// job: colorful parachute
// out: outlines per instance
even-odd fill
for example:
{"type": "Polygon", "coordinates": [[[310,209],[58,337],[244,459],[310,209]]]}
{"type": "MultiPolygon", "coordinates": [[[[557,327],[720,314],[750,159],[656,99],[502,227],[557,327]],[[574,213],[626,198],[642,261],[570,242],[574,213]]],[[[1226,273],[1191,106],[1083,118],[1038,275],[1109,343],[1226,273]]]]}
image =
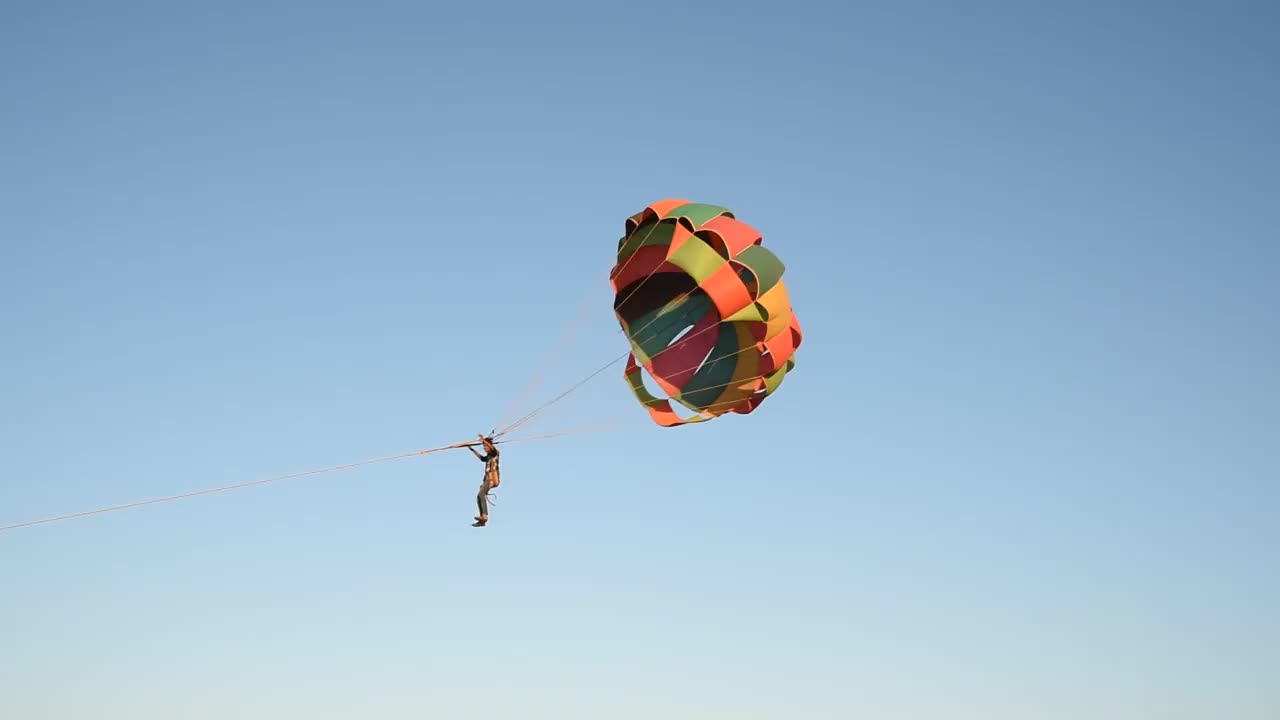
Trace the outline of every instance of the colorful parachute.
{"type": "Polygon", "coordinates": [[[615,296],[614,311],[632,346],[625,373],[626,381],[657,424],[668,427],[709,420],[726,413],[749,414],[774,392],[794,365],[793,355],[801,342],[801,332],[781,277],[785,268],[778,258],[761,245],[761,234],[722,207],[665,198],[628,219],[611,276],[615,296]],[[643,385],[641,366],[670,398],[695,413],[686,419],[677,414],[668,400],[654,396],[643,385]]]}

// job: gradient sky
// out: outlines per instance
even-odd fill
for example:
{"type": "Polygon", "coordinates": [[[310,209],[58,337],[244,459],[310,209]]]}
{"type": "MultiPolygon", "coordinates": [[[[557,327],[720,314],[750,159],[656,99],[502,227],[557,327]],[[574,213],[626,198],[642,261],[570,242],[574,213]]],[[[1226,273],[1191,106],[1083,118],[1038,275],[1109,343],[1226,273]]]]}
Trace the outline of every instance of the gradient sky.
{"type": "Polygon", "coordinates": [[[0,534],[0,717],[13,720],[420,717],[980,719],[1274,718],[1280,715],[1280,517],[1280,281],[1280,86],[1274,3],[785,3],[759,14],[738,3],[606,4],[248,3],[8,3],[0,19],[0,525],[447,444],[493,427],[586,298],[586,320],[529,405],[548,398],[622,352],[605,280],[625,217],[662,197],[728,205],[780,255],[806,337],[794,375],[756,414],[670,431],[651,426],[613,367],[543,415],[529,432],[615,428],[617,432],[508,446],[492,525],[469,527],[481,466],[464,450],[0,534]]]}

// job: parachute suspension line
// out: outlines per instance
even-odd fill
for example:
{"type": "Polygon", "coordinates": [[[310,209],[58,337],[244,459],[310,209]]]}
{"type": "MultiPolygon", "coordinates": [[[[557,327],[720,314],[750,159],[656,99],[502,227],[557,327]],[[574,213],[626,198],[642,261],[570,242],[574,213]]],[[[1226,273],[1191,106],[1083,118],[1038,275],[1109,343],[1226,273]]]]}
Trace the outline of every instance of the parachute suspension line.
{"type": "MultiPolygon", "coordinates": [[[[498,437],[508,434],[531,420],[543,410],[557,402],[605,370],[626,358],[631,352],[623,353],[606,365],[600,368],[555,398],[540,406],[500,432],[498,437]]],[[[707,332],[720,329],[721,325],[717,324],[682,336],[673,344],[653,354],[650,359],[654,359],[684,342],[707,332]]],[[[749,345],[734,352],[717,356],[711,362],[718,362],[754,349],[756,345],[749,345]]],[[[731,382],[700,388],[706,390],[726,388],[744,381],[729,381],[731,382]]],[[[716,403],[703,409],[708,410],[716,407],[737,405],[742,400],[735,400],[726,402],[716,403]]],[[[699,364],[675,372],[675,374],[698,370],[708,361],[705,357],[699,364]]],[[[645,330],[656,318],[638,329],[635,334],[645,330]]],[[[682,318],[675,322],[685,322],[682,318]]]]}
{"type": "MultiPolygon", "coordinates": [[[[560,401],[601,373],[625,359],[630,354],[630,350],[622,353],[604,365],[600,367],[555,397],[534,409],[510,425],[499,431],[495,437],[501,437],[513,431],[531,420],[544,410],[560,401]]],[[[661,316],[655,316],[637,330],[637,334],[659,320],[661,316]]],[[[683,318],[669,318],[667,329],[685,321],[683,318]]],[[[690,335],[697,335],[706,330],[697,332],[690,335]]]]}
{"type": "MultiPolygon", "coordinates": [[[[511,417],[536,387],[541,377],[552,365],[552,358],[560,359],[557,350],[562,350],[569,344],[569,338],[585,316],[592,289],[596,286],[592,282],[583,298],[575,318],[549,350],[541,366],[536,370],[525,388],[510,405],[505,413],[494,425],[490,437],[499,437],[507,433],[514,425],[499,431],[503,423],[511,417]]],[[[660,265],[646,275],[620,304],[625,304],[661,266],[660,265]]],[[[608,279],[624,271],[637,254],[632,252],[617,269],[616,273],[611,273],[608,279]]],[[[638,236],[640,248],[659,225],[655,224],[642,236],[638,236]]],[[[624,241],[617,251],[621,253],[635,238],[631,238],[624,241]]],[[[618,361],[614,360],[607,366],[598,371],[592,377],[618,361]]]]}
{"type": "MultiPolygon", "coordinates": [[[[537,407],[510,425],[499,431],[494,437],[501,437],[515,430],[531,420],[544,410],[560,401],[601,373],[625,359],[632,351],[624,352],[542,405],[537,407]]],[[[714,325],[681,337],[680,343],[713,329],[718,329],[720,325],[714,325]]],[[[640,334],[661,317],[656,315],[632,334],[640,334]]],[[[668,319],[669,324],[666,329],[673,327],[677,324],[687,321],[682,318],[668,319]]],[[[679,344],[676,343],[656,353],[651,357],[655,358],[679,344]]]]}
{"type": "Polygon", "coordinates": [[[588,287],[580,302],[576,315],[562,332],[561,337],[549,349],[541,364],[535,371],[523,390],[509,406],[505,413],[494,425],[490,435],[496,433],[498,428],[512,416],[520,406],[536,388],[540,381],[543,374],[553,366],[569,343],[569,339],[582,323],[586,316],[596,282],[592,282],[588,287]]]}
{"type": "MultiPolygon", "coordinates": [[[[529,421],[543,410],[559,401],[598,375],[627,357],[628,351],[615,358],[549,401],[537,407],[511,424],[499,430],[498,426],[512,413],[508,411],[491,432],[492,437],[502,437],[529,421]]],[[[657,273],[661,266],[660,264],[642,278],[618,304],[619,309],[625,305],[646,282],[657,273]]],[[[636,256],[638,252],[631,252],[615,272],[610,274],[610,279],[620,275],[636,256]]],[[[638,250],[659,226],[655,222],[643,236],[636,236],[640,239],[638,250]]],[[[641,332],[659,319],[660,315],[651,319],[635,333],[641,332]]],[[[685,291],[670,302],[676,302],[684,299],[692,291],[685,291]]],[[[634,238],[623,241],[617,252],[621,253],[634,238]]],[[[563,338],[557,345],[566,344],[563,338]]],[[[623,332],[621,328],[616,332],[623,332]]]]}
{"type": "MultiPolygon", "coordinates": [[[[617,269],[616,273],[610,273],[610,280],[620,275],[637,255],[639,250],[658,227],[661,223],[654,223],[643,237],[640,238],[640,242],[635,251],[631,252],[623,262],[617,269]]],[[[619,307],[624,304],[639,290],[641,286],[661,268],[661,263],[642,279],[630,293],[619,303],[619,307]]],[[[622,252],[630,242],[630,240],[625,240],[618,250],[618,254],[622,252]]]]}
{"type": "Polygon", "coordinates": [[[543,440],[564,437],[570,437],[610,433],[625,429],[628,423],[620,422],[602,427],[594,427],[589,429],[571,430],[531,436],[525,436],[499,441],[498,444],[543,440]]]}
{"type": "Polygon", "coordinates": [[[515,422],[499,431],[494,437],[500,438],[517,429],[548,407],[556,403],[626,357],[628,353],[623,353],[621,356],[600,367],[552,399],[537,407],[515,422]]]}
{"type": "MultiPolygon", "coordinates": [[[[616,426],[610,426],[600,429],[559,432],[542,435],[518,437],[506,440],[500,440],[496,444],[563,437],[606,433],[621,429],[623,424],[619,422],[616,426]]],[[[701,408],[698,412],[703,413],[723,407],[732,407],[741,404],[745,398],[736,398],[730,400],[714,403],[701,408]]],[[[703,390],[721,389],[733,386],[738,383],[733,381],[699,388],[703,390]]],[[[753,348],[747,348],[734,353],[722,356],[720,358],[727,358],[753,348]]],[[[512,431],[517,428],[513,426],[512,431]]]]}
{"type": "MultiPolygon", "coordinates": [[[[491,437],[498,438],[505,436],[535,417],[545,409],[555,404],[600,374],[624,359],[629,355],[630,351],[622,353],[594,371],[555,397],[530,411],[509,425],[500,429],[495,424],[495,429],[491,433],[491,437]]],[[[661,316],[656,316],[635,332],[642,331],[658,320],[661,316]]],[[[683,318],[677,318],[671,323],[684,322],[683,318]]],[[[617,332],[623,332],[620,328],[617,332]]],[[[512,413],[508,412],[508,416],[512,413]]]]}
{"type": "MultiPolygon", "coordinates": [[[[217,493],[280,481],[298,478],[417,457],[453,449],[478,446],[478,441],[466,441],[449,445],[329,467],[234,484],[175,495],[45,518],[0,527],[1,532],[111,512],[217,493]]],[[[543,439],[539,436],[515,440],[501,441],[502,443],[543,439]]]]}

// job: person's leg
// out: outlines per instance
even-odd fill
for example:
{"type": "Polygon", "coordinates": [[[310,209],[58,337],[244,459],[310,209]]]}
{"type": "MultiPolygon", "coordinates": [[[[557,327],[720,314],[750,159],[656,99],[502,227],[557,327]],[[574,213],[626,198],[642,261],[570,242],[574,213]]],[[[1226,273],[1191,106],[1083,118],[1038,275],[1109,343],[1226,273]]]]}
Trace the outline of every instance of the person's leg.
{"type": "Polygon", "coordinates": [[[488,510],[487,496],[490,488],[489,483],[485,482],[481,486],[477,494],[477,504],[479,511],[479,515],[477,519],[481,521],[487,520],[488,510]]]}

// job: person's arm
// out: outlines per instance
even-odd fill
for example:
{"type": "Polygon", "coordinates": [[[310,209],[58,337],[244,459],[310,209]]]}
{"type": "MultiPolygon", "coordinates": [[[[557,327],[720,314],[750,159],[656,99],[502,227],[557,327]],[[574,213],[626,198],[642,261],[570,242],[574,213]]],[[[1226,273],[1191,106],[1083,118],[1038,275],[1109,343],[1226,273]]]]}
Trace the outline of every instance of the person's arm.
{"type": "MultiPolygon", "coordinates": [[[[485,454],[481,454],[476,450],[474,444],[469,446],[475,456],[482,461],[487,461],[490,457],[487,447],[485,454]]],[[[485,436],[482,434],[478,434],[477,437],[480,441],[483,447],[486,440],[485,436]]]]}

